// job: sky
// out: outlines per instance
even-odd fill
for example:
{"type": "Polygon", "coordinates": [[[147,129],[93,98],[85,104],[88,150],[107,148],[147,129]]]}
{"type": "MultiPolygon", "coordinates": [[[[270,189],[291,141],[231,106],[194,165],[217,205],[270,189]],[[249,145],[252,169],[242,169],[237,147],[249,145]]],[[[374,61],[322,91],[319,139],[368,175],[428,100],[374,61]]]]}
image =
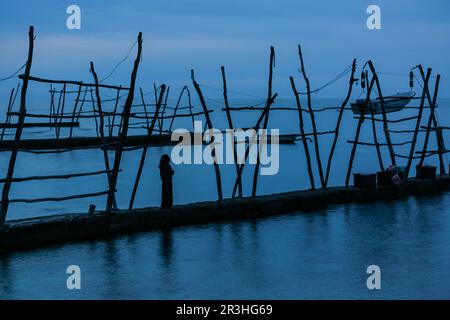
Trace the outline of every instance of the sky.
{"type": "MultiPolygon", "coordinates": [[[[194,69],[199,83],[214,87],[221,87],[220,66],[225,65],[230,89],[241,92],[265,97],[267,88],[269,49],[272,44],[277,52],[274,79],[274,92],[278,92],[280,97],[293,98],[288,76],[294,76],[302,92],[304,84],[298,69],[297,45],[302,44],[307,71],[313,89],[322,85],[344,70],[356,58],[360,67],[368,59],[372,59],[378,71],[396,73],[408,73],[410,68],[418,64],[433,68],[433,72],[442,74],[441,95],[450,98],[450,2],[442,0],[421,1],[417,0],[373,1],[351,0],[344,1],[232,0],[151,0],[70,1],[54,0],[30,1],[17,0],[0,2],[0,78],[11,75],[25,62],[27,53],[27,34],[29,24],[35,27],[35,51],[31,73],[38,77],[92,81],[88,63],[93,60],[100,79],[110,73],[116,63],[123,59],[134,42],[139,31],[143,32],[143,56],[137,83],[149,92],[154,83],[164,83],[176,89],[190,83],[190,70],[194,69]],[[70,30],[66,27],[67,7],[73,3],[81,8],[81,30],[70,30]],[[369,30],[365,24],[369,15],[366,10],[373,3],[381,8],[381,30],[369,30]]],[[[136,50],[114,73],[109,79],[108,83],[128,85],[136,50]]],[[[388,93],[408,90],[408,83],[406,77],[381,74],[383,90],[388,93]]],[[[321,97],[339,98],[346,95],[347,78],[321,92],[321,97]]],[[[16,83],[17,79],[0,82],[0,94],[4,97],[16,83]]],[[[220,97],[220,91],[208,93],[220,97]]]]}

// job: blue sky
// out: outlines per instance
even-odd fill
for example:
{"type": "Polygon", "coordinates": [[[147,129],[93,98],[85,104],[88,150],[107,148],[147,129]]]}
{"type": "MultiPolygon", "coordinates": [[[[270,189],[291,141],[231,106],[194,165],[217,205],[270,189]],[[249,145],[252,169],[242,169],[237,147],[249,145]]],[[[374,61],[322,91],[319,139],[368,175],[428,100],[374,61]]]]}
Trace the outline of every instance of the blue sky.
{"type": "MultiPolygon", "coordinates": [[[[144,37],[143,59],[139,73],[139,83],[148,91],[154,82],[167,84],[176,89],[190,82],[189,70],[194,67],[199,83],[221,87],[220,66],[226,65],[230,89],[265,96],[266,88],[269,47],[274,44],[276,51],[276,61],[274,89],[282,97],[291,97],[288,76],[293,75],[300,81],[298,70],[297,44],[302,44],[313,88],[322,85],[349,65],[355,56],[360,64],[371,57],[379,71],[407,73],[411,67],[421,63],[450,78],[450,2],[442,0],[426,1],[411,0],[385,1],[330,1],[211,0],[89,1],[30,1],[17,0],[0,2],[0,78],[9,75],[25,62],[27,50],[27,29],[30,24],[35,26],[36,44],[32,73],[37,76],[90,81],[89,61],[93,60],[100,78],[108,74],[116,63],[124,57],[141,30],[144,37]],[[66,7],[71,4],[79,5],[82,12],[82,30],[68,30],[66,26],[66,7]],[[382,31],[366,29],[367,8],[371,3],[381,6],[382,31]]],[[[127,85],[135,51],[131,58],[119,67],[108,82],[127,85]]],[[[400,77],[384,76],[382,85],[385,92],[394,92],[407,89],[407,80],[400,77]]],[[[324,97],[342,97],[345,93],[346,81],[342,81],[322,93],[324,97]]],[[[450,97],[450,80],[443,79],[441,94],[450,97]]],[[[1,83],[1,93],[7,92],[17,81],[1,83]]]]}

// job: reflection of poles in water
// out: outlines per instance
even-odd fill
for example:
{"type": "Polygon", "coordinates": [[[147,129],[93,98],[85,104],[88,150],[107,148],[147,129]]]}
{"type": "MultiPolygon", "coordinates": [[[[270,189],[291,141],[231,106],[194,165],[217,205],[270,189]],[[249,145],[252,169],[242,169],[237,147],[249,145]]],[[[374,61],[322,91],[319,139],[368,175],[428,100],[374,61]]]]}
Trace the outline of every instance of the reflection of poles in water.
{"type": "Polygon", "coordinates": [[[2,299],[9,299],[13,294],[13,283],[11,275],[10,262],[10,258],[8,257],[2,257],[2,259],[0,259],[0,274],[2,275],[0,278],[0,297],[2,297],[2,299]]]}
{"type": "Polygon", "coordinates": [[[169,268],[171,266],[173,253],[173,241],[172,230],[170,229],[164,229],[161,234],[160,243],[160,251],[161,259],[165,268],[169,268]]]}
{"type": "Polygon", "coordinates": [[[161,209],[168,209],[172,208],[173,204],[173,190],[172,179],[174,172],[170,164],[170,158],[168,154],[165,154],[161,156],[159,167],[160,171],[160,177],[162,181],[162,194],[161,209]]]}

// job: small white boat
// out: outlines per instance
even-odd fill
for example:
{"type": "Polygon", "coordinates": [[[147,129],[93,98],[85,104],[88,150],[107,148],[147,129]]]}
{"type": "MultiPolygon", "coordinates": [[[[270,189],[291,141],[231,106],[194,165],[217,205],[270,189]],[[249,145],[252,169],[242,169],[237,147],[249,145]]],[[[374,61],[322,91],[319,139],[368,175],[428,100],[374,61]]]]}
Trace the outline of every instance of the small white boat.
{"type": "MultiPolygon", "coordinates": [[[[411,91],[406,92],[398,93],[397,94],[383,97],[384,105],[385,112],[388,113],[401,111],[410,101],[415,95],[415,92],[411,91]]],[[[380,99],[376,97],[375,101],[371,100],[366,106],[365,99],[359,99],[354,102],[350,104],[353,113],[359,115],[363,113],[368,115],[372,114],[382,114],[382,109],[380,99]]]]}

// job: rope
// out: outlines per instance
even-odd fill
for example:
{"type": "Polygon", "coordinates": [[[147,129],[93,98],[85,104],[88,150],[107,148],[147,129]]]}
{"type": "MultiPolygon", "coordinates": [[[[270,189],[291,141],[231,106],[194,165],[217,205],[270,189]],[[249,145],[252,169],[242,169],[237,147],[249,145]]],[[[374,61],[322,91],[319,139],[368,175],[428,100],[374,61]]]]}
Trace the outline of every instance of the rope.
{"type": "Polygon", "coordinates": [[[133,49],[137,43],[137,39],[130,48],[129,48],[127,53],[125,57],[117,63],[110,73],[104,78],[99,81],[99,83],[101,83],[105,80],[112,76],[112,75],[120,65],[128,59],[133,49]]]}
{"type": "Polygon", "coordinates": [[[20,72],[26,65],[26,63],[24,63],[18,70],[11,75],[7,77],[3,78],[0,79],[0,82],[7,80],[12,78],[20,72]]]}
{"type": "MultiPolygon", "coordinates": [[[[236,91],[228,90],[227,90],[228,92],[233,93],[239,95],[255,98],[261,99],[265,99],[264,97],[253,95],[236,91]]],[[[204,85],[200,85],[200,87],[208,88],[211,89],[219,91],[223,91],[223,89],[210,86],[204,85]]]]}
{"type": "MultiPolygon", "coordinates": [[[[402,73],[386,72],[376,72],[379,74],[395,76],[402,76],[409,77],[409,74],[402,73]]],[[[441,80],[442,79],[450,80],[450,77],[441,76],[441,80]]],[[[430,78],[436,78],[436,76],[430,76],[430,78]]]]}
{"type": "MultiPolygon", "coordinates": [[[[314,90],[310,91],[310,93],[316,93],[329,86],[340,79],[344,76],[351,70],[352,66],[348,66],[344,71],[339,74],[334,78],[322,86],[314,90]]],[[[299,94],[303,95],[307,95],[309,93],[305,92],[299,92],[299,94]]]]}

